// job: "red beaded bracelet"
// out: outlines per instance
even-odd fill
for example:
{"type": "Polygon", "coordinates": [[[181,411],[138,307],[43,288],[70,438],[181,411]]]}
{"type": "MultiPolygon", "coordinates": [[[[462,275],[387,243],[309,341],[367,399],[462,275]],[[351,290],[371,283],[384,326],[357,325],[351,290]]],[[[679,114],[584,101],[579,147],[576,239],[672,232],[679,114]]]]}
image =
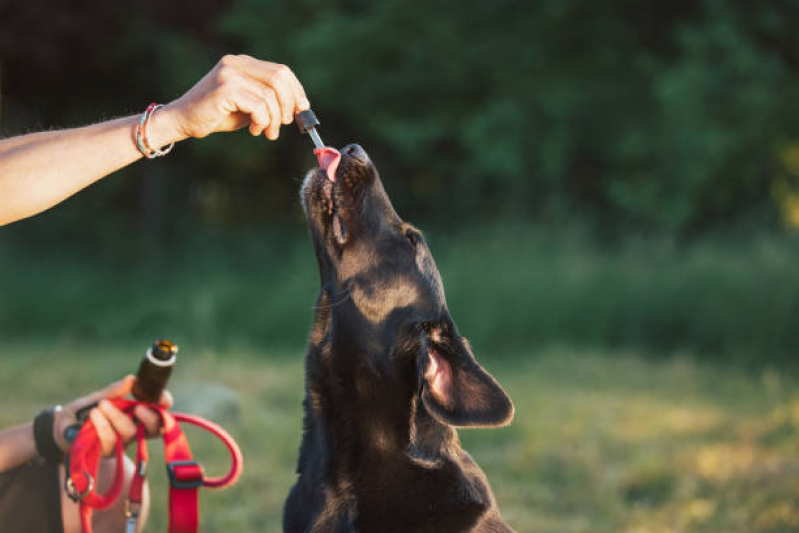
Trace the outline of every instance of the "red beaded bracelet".
{"type": "Polygon", "coordinates": [[[164,149],[152,148],[149,143],[147,136],[147,127],[151,118],[155,111],[163,106],[152,102],[146,109],[136,127],[135,135],[138,149],[146,158],[151,159],[165,155],[171,151],[174,146],[174,142],[164,149]]]}

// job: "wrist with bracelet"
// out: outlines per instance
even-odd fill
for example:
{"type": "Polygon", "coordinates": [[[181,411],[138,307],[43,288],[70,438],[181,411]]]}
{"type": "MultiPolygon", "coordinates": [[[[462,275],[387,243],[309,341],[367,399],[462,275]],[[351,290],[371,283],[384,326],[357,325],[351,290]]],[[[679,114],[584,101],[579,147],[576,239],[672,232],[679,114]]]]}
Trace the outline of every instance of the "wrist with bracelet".
{"type": "Polygon", "coordinates": [[[165,148],[153,148],[149,142],[148,133],[148,127],[152,117],[157,110],[164,106],[152,102],[147,108],[136,125],[135,132],[136,145],[140,153],[150,160],[168,154],[173,148],[175,143],[173,142],[165,148]]]}
{"type": "MultiPolygon", "coordinates": [[[[53,463],[60,463],[64,460],[65,452],[55,437],[55,423],[56,415],[62,410],[62,406],[56,405],[39,412],[34,419],[33,426],[33,434],[35,446],[39,456],[53,463]]],[[[89,411],[98,406],[97,401],[79,408],[72,416],[75,422],[64,428],[62,436],[63,440],[68,447],[74,442],[82,426],[89,417],[89,411]]]]}

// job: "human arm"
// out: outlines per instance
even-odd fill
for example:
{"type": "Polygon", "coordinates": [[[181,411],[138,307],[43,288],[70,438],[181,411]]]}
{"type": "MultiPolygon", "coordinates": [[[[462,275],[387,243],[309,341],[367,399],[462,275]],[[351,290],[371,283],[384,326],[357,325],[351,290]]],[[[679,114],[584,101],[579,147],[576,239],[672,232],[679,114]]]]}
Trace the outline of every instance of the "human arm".
{"type": "Polygon", "coordinates": [[[0,431],[0,473],[4,472],[22,464],[34,458],[37,454],[33,437],[33,424],[30,422],[6,430],[0,431]]]}
{"type": "MultiPolygon", "coordinates": [[[[118,433],[126,444],[136,437],[136,427],[130,418],[117,409],[109,402],[103,400],[123,397],[130,394],[135,380],[135,376],[127,376],[121,380],[113,383],[101,390],[72,402],[56,413],[53,426],[53,437],[60,448],[65,451],[70,447],[64,438],[64,432],[68,427],[76,422],[75,414],[83,407],[99,401],[98,406],[90,411],[89,416],[97,431],[104,455],[109,455],[113,450],[118,433]]],[[[6,471],[33,459],[38,455],[33,435],[33,423],[26,423],[0,432],[0,472],[6,471]]],[[[143,406],[136,406],[135,415],[144,425],[148,436],[157,436],[160,431],[160,420],[158,415],[143,406]]],[[[162,406],[170,407],[172,403],[172,396],[166,391],[159,402],[162,406]]]]}
{"type": "MultiPolygon", "coordinates": [[[[0,226],[40,213],[115,171],[143,157],[136,146],[134,129],[139,116],[131,116],[80,128],[36,133],[0,141],[0,226]]],[[[263,134],[272,141],[278,138],[280,125],[291,123],[295,113],[310,107],[303,88],[291,70],[284,65],[258,60],[248,56],[229,55],[222,58],[213,69],[183,96],[159,109],[153,114],[148,127],[149,144],[154,147],[162,147],[191,137],[201,138],[215,132],[235,131],[248,125],[250,133],[255,136],[263,134]]]]}

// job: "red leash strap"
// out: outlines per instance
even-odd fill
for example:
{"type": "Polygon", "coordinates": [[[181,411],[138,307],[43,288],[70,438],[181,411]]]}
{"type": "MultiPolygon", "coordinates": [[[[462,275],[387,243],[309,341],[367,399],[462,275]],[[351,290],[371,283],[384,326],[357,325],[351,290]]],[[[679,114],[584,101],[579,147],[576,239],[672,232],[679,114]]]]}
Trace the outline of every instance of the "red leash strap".
{"type": "Polygon", "coordinates": [[[148,466],[148,453],[144,427],[140,422],[137,426],[137,451],[133,477],[128,492],[128,497],[125,504],[126,530],[131,533],[135,532],[137,523],[141,512],[141,508],[143,500],[144,484],[148,466]]]}
{"type": "MultiPolygon", "coordinates": [[[[170,484],[169,509],[170,520],[169,533],[197,533],[199,526],[199,487],[222,488],[235,483],[242,470],[242,454],[235,440],[221,427],[202,418],[178,413],[170,413],[160,407],[132,400],[116,399],[110,401],[120,410],[132,417],[134,408],[141,403],[159,414],[163,424],[164,453],[170,484]],[[187,440],[178,422],[188,423],[203,428],[218,437],[228,448],[232,459],[231,468],[226,475],[216,478],[206,478],[200,465],[193,458],[187,440]]],[[[79,502],[83,533],[92,533],[91,516],[93,510],[106,508],[116,501],[122,491],[124,483],[124,452],[119,437],[116,446],[116,471],[112,487],[104,494],[97,494],[95,485],[101,456],[100,442],[93,424],[85,422],[69,451],[68,477],[65,482],[68,495],[75,501],[79,502]]],[[[134,532],[141,508],[144,482],[148,468],[148,455],[143,424],[137,423],[137,449],[135,469],[125,508],[129,531],[134,532]]]]}

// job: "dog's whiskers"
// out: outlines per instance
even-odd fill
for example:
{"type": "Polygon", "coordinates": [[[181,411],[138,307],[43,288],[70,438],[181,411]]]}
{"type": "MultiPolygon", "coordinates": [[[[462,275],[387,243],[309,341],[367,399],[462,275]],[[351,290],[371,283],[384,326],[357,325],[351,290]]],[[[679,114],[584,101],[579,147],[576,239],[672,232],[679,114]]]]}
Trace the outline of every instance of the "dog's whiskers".
{"type": "Polygon", "coordinates": [[[315,306],[311,307],[316,310],[329,309],[336,307],[342,304],[348,300],[352,297],[350,288],[348,287],[343,296],[340,300],[327,305],[315,306]]]}

